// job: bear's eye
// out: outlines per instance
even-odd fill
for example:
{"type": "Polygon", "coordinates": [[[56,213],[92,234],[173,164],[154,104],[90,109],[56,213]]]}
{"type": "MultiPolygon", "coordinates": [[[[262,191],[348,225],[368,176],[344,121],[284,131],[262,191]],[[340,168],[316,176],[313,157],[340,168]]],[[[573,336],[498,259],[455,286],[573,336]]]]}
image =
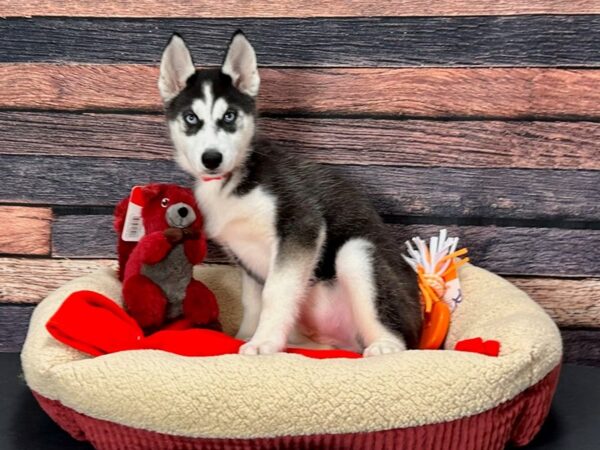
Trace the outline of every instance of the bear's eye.
{"type": "Polygon", "coordinates": [[[161,205],[164,209],[165,208],[167,207],[169,203],[169,199],[167,198],[163,198],[161,201],[161,205]]]}

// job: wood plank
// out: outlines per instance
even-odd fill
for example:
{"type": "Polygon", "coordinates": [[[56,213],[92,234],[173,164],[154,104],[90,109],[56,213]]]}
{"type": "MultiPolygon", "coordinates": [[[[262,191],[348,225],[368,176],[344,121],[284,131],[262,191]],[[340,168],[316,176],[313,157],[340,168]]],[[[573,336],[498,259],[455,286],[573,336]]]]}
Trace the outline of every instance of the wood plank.
{"type": "Polygon", "coordinates": [[[52,215],[51,208],[22,207],[18,206],[0,206],[0,222],[2,226],[0,229],[0,254],[16,254],[45,255],[49,254],[50,248],[50,234],[52,215]]]}
{"type": "Polygon", "coordinates": [[[365,119],[291,119],[263,120],[259,128],[274,142],[323,163],[340,164],[464,167],[548,168],[559,169],[600,169],[600,122],[475,121],[373,120],[365,119]]]}
{"type": "Polygon", "coordinates": [[[99,259],[89,260],[50,259],[12,258],[0,258],[0,303],[37,303],[63,284],[73,279],[87,274],[104,267],[117,267],[116,260],[103,260],[99,259]]]}
{"type": "MultiPolygon", "coordinates": [[[[39,302],[62,284],[72,279],[87,274],[104,267],[116,267],[116,260],[56,259],[0,258],[0,303],[27,303],[34,304],[39,302]]],[[[526,292],[547,311],[560,326],[583,327],[593,327],[600,328],[600,278],[568,279],[529,277],[508,277],[507,279],[526,292]]]]}
{"type": "MultiPolygon", "coordinates": [[[[341,164],[464,167],[547,168],[600,170],[600,122],[455,121],[288,118],[284,119],[262,118],[258,128],[273,142],[319,162],[341,164]]],[[[97,156],[151,159],[172,159],[172,146],[168,137],[164,118],[154,115],[33,112],[5,112],[0,112],[0,154],[15,154],[77,156],[97,156]]]]}
{"type": "MultiPolygon", "coordinates": [[[[600,330],[581,330],[563,329],[561,332],[564,344],[564,362],[579,364],[594,366],[600,366],[600,330]]],[[[18,352],[21,350],[27,331],[31,314],[33,311],[34,306],[16,306],[0,304],[0,352],[18,352]]]]}
{"type": "Polygon", "coordinates": [[[525,2],[518,0],[483,0],[476,2],[461,0],[450,2],[445,1],[409,0],[390,0],[383,2],[373,2],[369,0],[347,0],[343,2],[335,0],[324,0],[317,2],[308,0],[271,2],[271,0],[254,0],[250,2],[241,2],[234,0],[224,0],[217,2],[206,0],[191,2],[165,2],[158,0],[138,0],[134,2],[111,1],[99,3],[92,0],[80,0],[75,3],[59,2],[52,0],[31,0],[26,2],[6,2],[0,6],[0,17],[70,16],[79,17],[170,17],[193,18],[230,18],[245,17],[268,18],[297,17],[343,17],[366,16],[456,16],[546,14],[589,14],[600,13],[600,7],[595,0],[574,0],[567,2],[560,0],[540,0],[525,2]]]}
{"type": "Polygon", "coordinates": [[[24,342],[28,327],[31,314],[33,311],[33,306],[22,306],[6,305],[0,304],[0,352],[16,352],[20,351],[24,342]]]}
{"type": "Polygon", "coordinates": [[[234,30],[242,28],[256,47],[259,64],[267,66],[349,66],[392,67],[415,66],[573,66],[600,67],[600,15],[554,15],[546,16],[528,15],[524,16],[321,18],[301,19],[110,19],[64,18],[8,19],[0,22],[0,35],[4,36],[0,62],[157,63],[168,37],[176,30],[190,41],[196,64],[221,64],[226,44],[234,30]]]}
{"type": "Polygon", "coordinates": [[[568,329],[561,331],[564,348],[564,357],[563,362],[570,363],[600,367],[600,330],[572,330],[568,329]]]}
{"type": "Polygon", "coordinates": [[[583,327],[589,327],[600,328],[600,278],[580,279],[527,278],[508,277],[508,280],[527,293],[547,311],[560,326],[583,327]]]}
{"type": "MultiPolygon", "coordinates": [[[[113,217],[109,215],[60,215],[53,224],[52,256],[59,258],[116,258],[116,249],[117,237],[113,227],[113,217]],[[87,230],[86,235],[82,236],[81,230],[87,230]]],[[[228,262],[229,258],[213,243],[209,243],[206,263],[219,263],[228,262]]]]}
{"type": "MultiPolygon", "coordinates": [[[[416,236],[427,237],[437,235],[441,229],[446,228],[449,234],[460,238],[461,245],[468,248],[470,257],[474,264],[503,275],[577,276],[600,276],[600,255],[590,252],[590,248],[600,248],[600,230],[514,227],[480,226],[390,225],[391,232],[399,243],[416,236]]],[[[600,301],[600,292],[597,299],[600,301]]]]}
{"type": "MultiPolygon", "coordinates": [[[[493,68],[431,68],[285,69],[263,68],[259,105],[262,112],[279,113],[292,113],[379,114],[417,117],[540,118],[600,118],[600,70],[493,68]]],[[[69,65],[43,64],[0,64],[0,107],[15,109],[124,110],[161,111],[162,107],[156,85],[158,71],[156,67],[137,65],[69,65]]]]}
{"type": "MultiPolygon", "coordinates": [[[[462,226],[412,225],[390,224],[389,229],[400,245],[407,239],[419,235],[425,238],[434,235],[442,228],[448,229],[451,234],[460,237],[463,245],[469,248],[474,263],[495,272],[508,275],[581,276],[600,276],[600,254],[588,250],[600,247],[600,230],[583,230],[481,226],[462,226]]],[[[76,258],[114,258],[116,238],[112,230],[112,220],[111,216],[67,215],[58,217],[53,226],[53,256],[76,258]],[[83,237],[80,230],[90,230],[91,235],[83,237]]],[[[214,247],[209,250],[209,260],[221,262],[227,260],[214,247]]]]}
{"type": "MultiPolygon", "coordinates": [[[[589,221],[597,220],[600,215],[600,171],[564,170],[426,168],[379,166],[366,167],[345,165],[329,166],[362,187],[363,191],[369,194],[381,214],[450,217],[494,217],[543,220],[550,219],[589,221]]],[[[0,203],[29,203],[61,205],[99,205],[112,206],[130,191],[131,186],[153,182],[191,183],[190,178],[175,167],[175,163],[169,160],[148,161],[117,158],[92,158],[4,155],[0,160],[0,185],[5,186],[0,195],[0,203]]]]}

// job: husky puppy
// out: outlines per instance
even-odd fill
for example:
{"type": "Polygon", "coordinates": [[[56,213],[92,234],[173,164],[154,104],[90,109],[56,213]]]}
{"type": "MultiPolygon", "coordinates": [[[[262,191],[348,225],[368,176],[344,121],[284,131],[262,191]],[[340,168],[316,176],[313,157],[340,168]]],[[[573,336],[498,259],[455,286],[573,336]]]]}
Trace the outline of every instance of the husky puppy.
{"type": "Polygon", "coordinates": [[[179,35],[173,35],[163,53],[160,68],[159,87],[178,164],[197,179],[195,194],[204,216],[207,235],[230,253],[243,269],[243,320],[237,336],[249,341],[239,349],[243,355],[268,354],[281,351],[289,342],[300,344],[303,337],[317,343],[362,351],[367,356],[398,352],[417,345],[421,327],[421,309],[415,273],[404,261],[376,211],[357,189],[326,166],[317,165],[258,139],[256,135],[256,100],[260,83],[255,52],[245,35],[238,31],[233,35],[221,69],[196,70],[187,46],[179,35]]]}

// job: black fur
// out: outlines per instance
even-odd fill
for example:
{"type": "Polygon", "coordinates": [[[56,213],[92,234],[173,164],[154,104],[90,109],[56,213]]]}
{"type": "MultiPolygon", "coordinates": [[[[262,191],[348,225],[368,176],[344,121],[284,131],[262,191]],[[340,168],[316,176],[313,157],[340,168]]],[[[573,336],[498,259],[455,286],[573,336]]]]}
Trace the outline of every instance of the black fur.
{"type": "Polygon", "coordinates": [[[421,326],[421,310],[415,272],[402,260],[397,245],[390,236],[380,217],[363,194],[350,183],[323,165],[318,165],[293,156],[286,151],[261,140],[255,143],[243,169],[243,179],[234,191],[238,195],[244,195],[259,185],[277,198],[277,231],[281,241],[291,247],[313,248],[322,225],[326,225],[326,240],[314,275],[317,280],[330,280],[335,278],[335,259],[338,251],[343,244],[353,238],[364,238],[374,244],[372,257],[377,288],[377,308],[380,320],[386,327],[403,335],[409,348],[417,347],[421,326]]]}
{"type": "Polygon", "coordinates": [[[256,103],[253,98],[239,91],[233,86],[231,77],[225,74],[219,69],[197,70],[187,81],[185,89],[167,104],[165,109],[166,115],[168,120],[173,120],[180,114],[190,110],[194,100],[204,98],[203,87],[204,83],[209,82],[212,84],[212,91],[215,99],[223,97],[232,108],[241,110],[247,114],[256,114],[256,103]]]}
{"type": "MultiPolygon", "coordinates": [[[[342,179],[326,166],[315,164],[293,156],[286,149],[275,147],[262,140],[256,140],[244,164],[240,169],[242,177],[232,194],[242,196],[259,186],[272,193],[277,200],[277,232],[282,244],[282,257],[296,253],[299,248],[314,249],[321,230],[325,225],[326,237],[314,275],[317,280],[331,280],[335,278],[335,260],[338,251],[344,243],[353,238],[364,238],[373,244],[372,256],[377,293],[376,305],[380,322],[389,329],[403,336],[408,348],[415,348],[418,343],[422,321],[416,275],[400,256],[396,243],[392,240],[379,215],[359,190],[354,188],[349,180],[342,179]]],[[[218,69],[198,71],[188,79],[186,88],[166,106],[167,119],[172,120],[189,109],[194,99],[203,98],[202,86],[207,81],[211,83],[215,98],[223,97],[231,107],[256,116],[256,104],[254,98],[242,93],[233,86],[231,78],[218,69]]],[[[256,281],[265,282],[255,274],[244,268],[256,281]]]]}

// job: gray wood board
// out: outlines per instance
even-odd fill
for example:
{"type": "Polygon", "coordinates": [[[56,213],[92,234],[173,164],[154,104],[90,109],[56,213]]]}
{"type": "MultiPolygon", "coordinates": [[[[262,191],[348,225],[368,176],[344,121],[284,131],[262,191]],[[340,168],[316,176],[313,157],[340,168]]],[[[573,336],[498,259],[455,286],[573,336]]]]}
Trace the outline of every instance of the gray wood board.
{"type": "MultiPolygon", "coordinates": [[[[369,194],[381,214],[449,217],[454,218],[481,217],[524,219],[598,221],[600,217],[600,171],[570,170],[419,168],[411,167],[334,165],[332,169],[347,176],[353,183],[369,194]]],[[[171,160],[149,161],[118,158],[90,158],[6,155],[0,158],[0,203],[112,206],[130,191],[132,186],[152,182],[172,182],[185,185],[191,183],[190,177],[181,172],[171,160]]]]}
{"type": "MultiPolygon", "coordinates": [[[[424,238],[435,235],[443,228],[447,228],[451,235],[460,237],[462,246],[468,247],[473,263],[492,271],[506,275],[571,276],[600,276],[600,254],[589,249],[600,248],[600,230],[584,230],[483,226],[462,226],[416,225],[388,224],[389,230],[399,242],[398,249],[403,251],[401,244],[406,240],[419,235],[424,238]]],[[[116,236],[112,229],[112,217],[104,215],[67,215],[57,217],[53,225],[53,246],[52,253],[54,257],[85,258],[115,258],[116,236]]],[[[213,262],[223,262],[228,260],[216,245],[210,245],[207,260],[213,262]]]]}
{"type": "Polygon", "coordinates": [[[216,65],[222,62],[225,49],[233,32],[242,28],[255,46],[260,64],[273,66],[600,66],[600,15],[526,15],[521,16],[322,18],[298,19],[116,19],[74,18],[11,18],[0,21],[0,34],[3,44],[0,50],[0,63],[15,62],[157,63],[171,33],[178,31],[189,41],[196,64],[216,65]]]}

